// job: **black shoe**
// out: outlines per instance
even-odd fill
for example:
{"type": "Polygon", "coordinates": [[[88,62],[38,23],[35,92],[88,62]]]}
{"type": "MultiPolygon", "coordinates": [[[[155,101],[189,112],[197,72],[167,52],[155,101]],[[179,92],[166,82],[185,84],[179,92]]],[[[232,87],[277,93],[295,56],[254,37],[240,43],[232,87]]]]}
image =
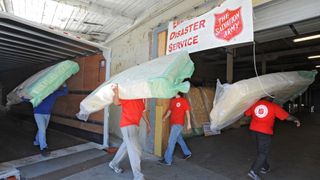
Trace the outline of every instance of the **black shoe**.
{"type": "Polygon", "coordinates": [[[184,159],[186,160],[190,158],[191,156],[191,154],[187,155],[184,155],[183,158],[184,159]]]}
{"type": "Polygon", "coordinates": [[[266,174],[271,171],[271,170],[272,169],[268,168],[269,169],[262,167],[260,171],[260,173],[265,174],[266,174]]]}
{"type": "Polygon", "coordinates": [[[48,157],[50,154],[50,152],[46,149],[42,149],[44,150],[40,150],[40,154],[44,157],[48,157]]]}
{"type": "Polygon", "coordinates": [[[163,159],[158,161],[160,162],[159,163],[163,164],[164,165],[170,166],[172,164],[167,162],[163,159]]]}
{"type": "Polygon", "coordinates": [[[248,176],[254,180],[261,180],[260,176],[257,174],[252,170],[250,170],[248,174],[248,176]]]}

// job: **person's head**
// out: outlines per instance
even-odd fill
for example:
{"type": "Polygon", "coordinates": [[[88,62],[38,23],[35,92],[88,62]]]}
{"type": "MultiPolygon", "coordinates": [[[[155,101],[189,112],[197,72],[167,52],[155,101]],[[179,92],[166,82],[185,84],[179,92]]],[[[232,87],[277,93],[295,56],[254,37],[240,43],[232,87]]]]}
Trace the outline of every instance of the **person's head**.
{"type": "Polygon", "coordinates": [[[176,96],[176,98],[183,97],[184,97],[184,93],[180,92],[178,92],[176,96]]]}

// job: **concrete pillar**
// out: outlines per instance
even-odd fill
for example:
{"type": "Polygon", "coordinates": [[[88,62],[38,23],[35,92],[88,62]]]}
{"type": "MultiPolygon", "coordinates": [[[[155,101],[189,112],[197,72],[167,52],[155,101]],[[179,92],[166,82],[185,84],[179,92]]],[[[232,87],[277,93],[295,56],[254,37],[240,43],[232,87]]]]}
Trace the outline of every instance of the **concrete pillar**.
{"type": "Polygon", "coordinates": [[[232,83],[233,81],[233,68],[234,52],[236,50],[232,49],[227,49],[227,70],[226,68],[227,74],[227,78],[226,78],[228,83],[232,83]]]}

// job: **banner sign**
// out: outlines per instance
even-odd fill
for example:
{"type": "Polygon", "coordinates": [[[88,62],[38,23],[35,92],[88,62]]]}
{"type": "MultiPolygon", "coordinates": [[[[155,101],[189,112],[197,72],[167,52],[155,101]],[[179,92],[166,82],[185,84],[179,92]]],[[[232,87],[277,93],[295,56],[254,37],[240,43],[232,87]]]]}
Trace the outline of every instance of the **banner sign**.
{"type": "Polygon", "coordinates": [[[191,53],[213,48],[249,42],[253,42],[253,28],[252,5],[251,0],[226,0],[223,4],[200,16],[189,20],[170,22],[168,28],[167,47],[166,54],[170,54],[178,51],[185,50],[191,53]]]}

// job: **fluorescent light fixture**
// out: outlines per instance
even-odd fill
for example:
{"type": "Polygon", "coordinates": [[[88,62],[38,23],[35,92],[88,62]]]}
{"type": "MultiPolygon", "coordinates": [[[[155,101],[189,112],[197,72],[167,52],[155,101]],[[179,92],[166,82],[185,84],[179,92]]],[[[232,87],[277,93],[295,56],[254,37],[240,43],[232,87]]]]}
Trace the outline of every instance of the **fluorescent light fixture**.
{"type": "Polygon", "coordinates": [[[316,55],[312,56],[308,56],[308,59],[313,59],[320,58],[320,55],[316,55]]]}
{"type": "Polygon", "coordinates": [[[320,68],[320,65],[317,65],[314,67],[319,68],[320,68]]]}
{"type": "Polygon", "coordinates": [[[293,42],[300,42],[314,39],[320,38],[320,34],[316,35],[314,35],[301,38],[294,39],[293,42]]]}

